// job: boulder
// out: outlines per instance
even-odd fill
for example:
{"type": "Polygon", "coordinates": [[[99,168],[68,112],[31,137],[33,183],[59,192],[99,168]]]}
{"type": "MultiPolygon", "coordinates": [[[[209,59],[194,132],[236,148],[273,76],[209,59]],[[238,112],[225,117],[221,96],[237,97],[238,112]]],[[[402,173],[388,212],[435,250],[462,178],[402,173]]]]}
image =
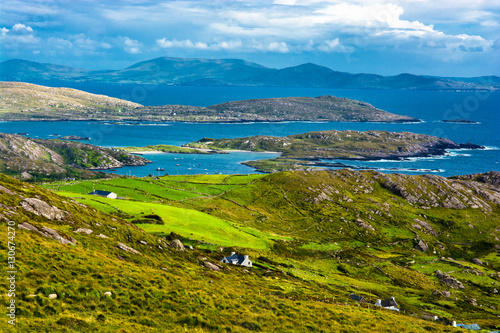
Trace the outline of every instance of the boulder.
{"type": "Polygon", "coordinates": [[[178,251],[185,251],[185,248],[181,241],[178,239],[174,239],[169,245],[169,246],[178,251]]]}
{"type": "Polygon", "coordinates": [[[204,267],[208,269],[210,269],[216,271],[220,271],[220,268],[217,266],[207,261],[205,262],[204,263],[204,267]]]}
{"type": "Polygon", "coordinates": [[[427,252],[429,248],[428,246],[423,240],[419,239],[416,241],[415,248],[416,249],[422,252],[427,252]]]}
{"type": "Polygon", "coordinates": [[[480,259],[476,258],[473,258],[472,261],[474,264],[479,265],[483,265],[483,263],[480,259]]]}
{"type": "Polygon", "coordinates": [[[57,299],[58,298],[57,294],[49,294],[48,297],[50,299],[57,299]]]}
{"type": "Polygon", "coordinates": [[[440,281],[440,282],[449,286],[455,289],[465,289],[465,288],[461,282],[447,274],[442,272],[438,270],[434,272],[436,276],[440,281]]]}
{"type": "Polygon", "coordinates": [[[444,297],[449,297],[451,296],[451,292],[446,290],[444,290],[443,289],[442,294],[444,297]]]}
{"type": "Polygon", "coordinates": [[[104,292],[104,296],[106,296],[111,297],[112,295],[112,293],[108,291],[106,292],[104,292]]]}

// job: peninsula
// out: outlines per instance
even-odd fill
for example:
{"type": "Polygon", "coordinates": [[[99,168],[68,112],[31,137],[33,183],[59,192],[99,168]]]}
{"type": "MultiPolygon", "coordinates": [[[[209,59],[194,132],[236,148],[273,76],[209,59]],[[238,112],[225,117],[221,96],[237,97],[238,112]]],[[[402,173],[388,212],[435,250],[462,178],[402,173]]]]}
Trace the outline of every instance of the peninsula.
{"type": "Polygon", "coordinates": [[[58,121],[63,120],[130,121],[171,122],[181,121],[188,122],[268,122],[291,121],[332,121],[355,122],[419,122],[420,120],[409,116],[399,115],[384,111],[364,102],[331,96],[255,99],[231,102],[205,107],[178,105],[147,106],[101,95],[92,94],[70,88],[54,88],[19,82],[0,82],[0,120],[7,121],[58,121]]]}
{"type": "Polygon", "coordinates": [[[351,130],[342,131],[331,130],[292,135],[284,137],[259,136],[231,139],[217,139],[205,138],[186,145],[193,148],[232,150],[265,151],[280,152],[281,156],[276,159],[244,162],[246,164],[264,172],[279,170],[303,169],[312,166],[327,166],[321,160],[339,159],[344,160],[362,160],[399,159],[413,157],[426,157],[446,154],[446,149],[483,149],[484,147],[470,143],[458,144],[448,139],[428,135],[405,132],[369,131],[363,132],[351,130]]]}

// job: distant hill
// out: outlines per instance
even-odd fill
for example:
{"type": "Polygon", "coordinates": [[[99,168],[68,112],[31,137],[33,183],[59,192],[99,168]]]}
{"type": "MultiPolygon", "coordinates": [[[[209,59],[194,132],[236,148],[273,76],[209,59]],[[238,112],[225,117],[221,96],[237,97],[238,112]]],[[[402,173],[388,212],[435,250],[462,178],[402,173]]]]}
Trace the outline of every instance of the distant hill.
{"type": "Polygon", "coordinates": [[[376,108],[370,104],[345,98],[339,98],[332,96],[323,96],[314,98],[306,97],[298,97],[258,99],[230,102],[207,107],[186,106],[182,105],[144,106],[126,101],[101,95],[96,95],[73,89],[63,88],[53,88],[25,83],[15,82],[0,82],[0,120],[122,120],[163,121],[218,122],[273,121],[339,121],[362,122],[419,122],[417,118],[390,113],[376,108]]]}
{"type": "Polygon", "coordinates": [[[472,78],[451,78],[404,74],[393,76],[384,76],[372,74],[355,74],[335,71],[329,68],[310,63],[281,69],[270,68],[254,63],[238,59],[202,59],[162,57],[140,62],[121,70],[108,70],[96,71],[49,64],[44,64],[23,60],[15,59],[0,63],[0,80],[8,81],[40,82],[45,80],[91,82],[155,84],[186,85],[204,85],[269,86],[292,87],[310,87],[360,89],[413,89],[436,90],[461,90],[500,89],[500,77],[494,76],[488,76],[472,78]]]}
{"type": "Polygon", "coordinates": [[[142,107],[142,105],[123,100],[102,95],[92,94],[78,90],[67,88],[54,88],[20,82],[0,82],[0,118],[3,119],[15,120],[20,119],[27,120],[48,119],[69,119],[73,120],[86,119],[92,119],[97,116],[103,111],[109,114],[118,114],[122,111],[142,107]]]}

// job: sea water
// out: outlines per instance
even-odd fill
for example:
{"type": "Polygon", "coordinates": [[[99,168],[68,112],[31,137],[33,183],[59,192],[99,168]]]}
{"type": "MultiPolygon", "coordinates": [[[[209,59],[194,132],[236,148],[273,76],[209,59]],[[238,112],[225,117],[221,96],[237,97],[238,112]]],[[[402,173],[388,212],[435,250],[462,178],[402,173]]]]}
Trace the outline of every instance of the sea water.
{"type": "MultiPolygon", "coordinates": [[[[204,138],[232,138],[259,135],[284,136],[312,131],[336,129],[365,131],[369,130],[404,131],[433,135],[447,138],[458,143],[469,142],[486,146],[486,150],[451,150],[444,156],[425,158],[412,158],[399,161],[348,161],[336,160],[327,162],[340,162],[359,168],[370,168],[385,172],[395,172],[411,174],[431,173],[446,176],[500,170],[500,135],[499,131],[500,117],[500,92],[453,92],[398,90],[353,90],[302,88],[230,87],[194,87],[99,84],[80,84],[77,88],[91,92],[124,98],[145,104],[182,104],[204,106],[227,101],[254,98],[331,95],[350,98],[370,103],[376,107],[391,112],[421,119],[423,123],[375,123],[319,122],[247,123],[202,123],[86,122],[0,122],[0,133],[25,133],[34,138],[54,138],[58,136],[73,135],[91,137],[89,143],[109,147],[139,146],[161,144],[181,145],[204,138]],[[477,121],[477,124],[441,123],[442,119],[466,119],[477,121]],[[146,94],[134,93],[134,88],[146,94]]],[[[221,173],[253,173],[253,169],[239,163],[243,161],[276,157],[276,154],[235,152],[230,154],[205,155],[167,154],[150,154],[143,156],[155,163],[140,167],[117,168],[116,173],[140,176],[158,173],[155,168],[164,168],[166,173],[172,174],[221,173]]]]}

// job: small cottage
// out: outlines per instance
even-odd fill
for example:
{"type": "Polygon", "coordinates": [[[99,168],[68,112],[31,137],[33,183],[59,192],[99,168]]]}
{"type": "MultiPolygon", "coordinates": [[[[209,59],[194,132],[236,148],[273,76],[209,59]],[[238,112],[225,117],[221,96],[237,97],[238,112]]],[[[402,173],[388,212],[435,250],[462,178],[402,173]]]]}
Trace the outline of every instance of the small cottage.
{"type": "Polygon", "coordinates": [[[365,298],[365,297],[353,294],[350,294],[350,298],[357,302],[364,303],[369,303],[365,298]]]}
{"type": "Polygon", "coordinates": [[[97,195],[103,197],[109,198],[111,199],[115,199],[117,198],[117,194],[113,192],[97,190],[92,191],[94,192],[89,193],[89,195],[97,195]]]}
{"type": "Polygon", "coordinates": [[[237,265],[249,267],[252,267],[252,263],[249,259],[249,255],[239,255],[234,252],[231,252],[231,255],[223,258],[221,261],[223,263],[237,265]]]}
{"type": "Polygon", "coordinates": [[[377,306],[383,307],[383,308],[392,310],[399,311],[399,309],[394,297],[390,297],[392,298],[387,300],[382,300],[378,299],[375,304],[377,306]]]}

